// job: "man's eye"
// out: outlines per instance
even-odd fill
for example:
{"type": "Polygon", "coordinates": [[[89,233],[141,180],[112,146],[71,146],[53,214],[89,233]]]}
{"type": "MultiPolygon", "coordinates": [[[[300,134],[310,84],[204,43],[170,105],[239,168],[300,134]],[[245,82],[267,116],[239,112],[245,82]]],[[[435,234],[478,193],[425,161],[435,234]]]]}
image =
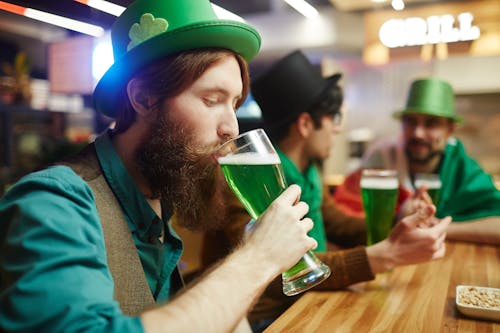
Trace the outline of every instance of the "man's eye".
{"type": "Polygon", "coordinates": [[[440,122],[439,120],[431,119],[426,122],[426,127],[430,128],[434,128],[440,126],[440,122]]]}
{"type": "Polygon", "coordinates": [[[213,105],[217,104],[217,99],[213,98],[205,98],[204,101],[207,106],[215,106],[213,105]]]}
{"type": "Polygon", "coordinates": [[[416,125],[416,123],[415,119],[404,117],[402,120],[404,125],[406,126],[410,126],[412,127],[416,125]]]}

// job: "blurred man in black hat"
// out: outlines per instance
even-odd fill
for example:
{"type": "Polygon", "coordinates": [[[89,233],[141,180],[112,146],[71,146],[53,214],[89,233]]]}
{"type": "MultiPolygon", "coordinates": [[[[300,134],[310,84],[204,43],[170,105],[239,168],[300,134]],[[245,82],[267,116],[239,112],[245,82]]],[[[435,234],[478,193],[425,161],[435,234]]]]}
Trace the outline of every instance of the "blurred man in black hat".
{"type": "MultiPolygon", "coordinates": [[[[252,94],[261,109],[265,128],[276,148],[281,160],[287,182],[301,186],[302,190],[301,199],[309,205],[308,215],[314,222],[314,227],[308,234],[318,242],[317,257],[332,269],[331,277],[313,290],[329,290],[338,289],[354,283],[373,279],[374,275],[401,265],[413,264],[439,258],[444,255],[444,230],[450,222],[449,218],[438,221],[433,228],[416,230],[418,219],[417,214],[407,216],[400,221],[387,239],[369,247],[360,247],[338,252],[328,251],[327,241],[346,247],[351,247],[365,243],[365,228],[363,219],[349,217],[336,208],[322,183],[317,164],[329,156],[335,135],[339,132],[342,116],[341,106],[343,99],[342,89],[338,84],[341,75],[337,74],[325,79],[301,51],[295,51],[275,63],[270,70],[252,82],[252,94]],[[425,246],[420,245],[422,240],[428,240],[425,246]]],[[[280,280],[275,280],[254,307],[249,317],[255,331],[260,331],[268,325],[298,298],[283,296],[280,280]]],[[[205,263],[213,261],[220,253],[214,253],[214,249],[221,249],[221,244],[236,245],[241,238],[249,216],[237,201],[228,194],[228,200],[232,200],[230,218],[233,222],[221,233],[206,234],[204,248],[205,263]]],[[[425,202],[421,202],[425,217],[433,215],[434,207],[425,202]]]]}

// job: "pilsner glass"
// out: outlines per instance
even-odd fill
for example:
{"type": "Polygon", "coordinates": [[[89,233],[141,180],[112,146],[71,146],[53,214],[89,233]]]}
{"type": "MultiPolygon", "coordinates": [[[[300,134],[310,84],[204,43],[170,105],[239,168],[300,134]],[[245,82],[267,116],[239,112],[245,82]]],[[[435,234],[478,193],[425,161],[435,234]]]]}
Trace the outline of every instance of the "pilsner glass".
{"type": "Polygon", "coordinates": [[[363,205],[366,217],[367,245],[371,245],[383,240],[389,235],[393,224],[393,220],[398,194],[398,183],[397,172],[393,170],[366,169],[362,171],[361,184],[361,190],[363,205]]]}
{"type": "MultiPolygon", "coordinates": [[[[263,129],[257,129],[242,134],[224,143],[220,149],[218,161],[228,184],[252,218],[256,220],[279,195],[284,191],[287,186],[279,157],[263,129]]],[[[312,252],[308,251],[295,266],[282,273],[283,287],[284,294],[291,296],[302,292],[318,284],[327,278],[331,273],[329,267],[320,261],[312,252]]]]}
{"type": "Polygon", "coordinates": [[[418,188],[424,185],[427,187],[427,191],[432,200],[433,204],[437,207],[439,201],[441,186],[441,182],[439,174],[423,173],[417,173],[415,176],[415,187],[418,188]]]}

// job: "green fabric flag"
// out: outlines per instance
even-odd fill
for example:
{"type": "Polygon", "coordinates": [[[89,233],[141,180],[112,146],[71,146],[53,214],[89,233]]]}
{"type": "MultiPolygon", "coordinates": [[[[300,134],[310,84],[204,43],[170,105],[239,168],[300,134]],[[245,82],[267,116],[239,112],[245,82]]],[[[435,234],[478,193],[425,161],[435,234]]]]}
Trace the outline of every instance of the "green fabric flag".
{"type": "Polygon", "coordinates": [[[468,220],[493,216],[500,216],[500,191],[496,188],[490,175],[483,171],[483,170],[476,161],[467,155],[462,144],[459,140],[455,140],[446,146],[446,148],[442,165],[440,169],[440,174],[442,185],[440,197],[436,215],[441,218],[450,215],[452,216],[454,222],[459,222],[468,220]]]}
{"type": "Polygon", "coordinates": [[[314,223],[314,228],[307,234],[318,242],[318,247],[313,251],[318,252],[326,252],[326,238],[322,214],[321,212],[322,192],[322,183],[320,174],[316,166],[312,165],[307,169],[305,173],[301,173],[294,163],[281,151],[277,149],[282,165],[286,179],[289,185],[296,184],[302,188],[302,191],[300,200],[306,202],[309,206],[309,210],[307,217],[311,218],[314,223]]]}

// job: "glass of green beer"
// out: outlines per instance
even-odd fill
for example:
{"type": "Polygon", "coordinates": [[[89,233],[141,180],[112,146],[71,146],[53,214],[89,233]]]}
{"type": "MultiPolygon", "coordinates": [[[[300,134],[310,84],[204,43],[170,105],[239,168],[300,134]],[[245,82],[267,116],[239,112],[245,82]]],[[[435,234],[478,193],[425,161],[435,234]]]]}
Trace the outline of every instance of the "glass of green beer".
{"type": "Polygon", "coordinates": [[[437,207],[439,201],[441,186],[441,182],[439,174],[425,173],[418,173],[415,175],[415,179],[414,183],[416,188],[418,188],[425,185],[427,187],[427,191],[432,200],[433,204],[437,207]]]}
{"type": "Polygon", "coordinates": [[[367,240],[367,245],[371,245],[383,240],[388,236],[392,228],[395,210],[398,194],[398,183],[397,172],[394,170],[366,169],[362,171],[361,184],[361,188],[362,200],[365,213],[367,240]]]}
{"type": "MultiPolygon", "coordinates": [[[[251,217],[256,221],[267,208],[288,186],[283,171],[280,159],[263,129],[256,129],[240,135],[223,144],[220,150],[218,160],[225,178],[229,186],[241,202],[251,217]]],[[[310,250],[303,257],[297,264],[282,274],[284,294],[290,296],[298,294],[318,284],[327,278],[331,273],[329,267],[320,261],[310,250]]]]}

